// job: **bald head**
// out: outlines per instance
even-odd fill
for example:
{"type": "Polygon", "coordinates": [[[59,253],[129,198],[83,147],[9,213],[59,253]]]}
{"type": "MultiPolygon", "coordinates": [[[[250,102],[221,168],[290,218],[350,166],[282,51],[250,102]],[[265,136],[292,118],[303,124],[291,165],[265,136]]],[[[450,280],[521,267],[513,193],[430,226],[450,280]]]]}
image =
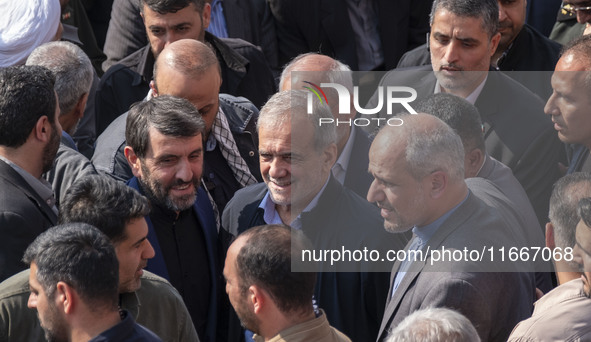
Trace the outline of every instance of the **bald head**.
{"type": "Polygon", "coordinates": [[[209,46],[199,41],[191,39],[183,39],[174,42],[167,46],[160,54],[155,64],[154,75],[154,79],[158,81],[158,72],[163,70],[169,68],[192,77],[198,77],[202,75],[211,68],[215,67],[219,72],[219,63],[215,54],[209,46]]]}
{"type": "MultiPolygon", "coordinates": [[[[306,53],[298,56],[285,66],[282,73],[279,86],[280,90],[290,90],[293,84],[297,85],[296,89],[300,89],[302,85],[292,82],[291,75],[292,72],[305,72],[306,80],[317,84],[324,82],[338,83],[344,85],[351,93],[352,87],[351,69],[346,65],[330,57],[314,53],[306,53]],[[334,75],[331,76],[329,72],[334,72],[334,75]]],[[[299,82],[296,78],[295,82],[299,82]]]]}
{"type": "Polygon", "coordinates": [[[173,42],[162,51],[156,62],[154,70],[154,84],[151,85],[154,96],[167,95],[183,98],[191,102],[198,110],[205,122],[205,136],[206,140],[210,134],[219,108],[219,92],[222,80],[218,61],[216,56],[212,50],[202,42],[191,39],[184,39],[173,42]]]}

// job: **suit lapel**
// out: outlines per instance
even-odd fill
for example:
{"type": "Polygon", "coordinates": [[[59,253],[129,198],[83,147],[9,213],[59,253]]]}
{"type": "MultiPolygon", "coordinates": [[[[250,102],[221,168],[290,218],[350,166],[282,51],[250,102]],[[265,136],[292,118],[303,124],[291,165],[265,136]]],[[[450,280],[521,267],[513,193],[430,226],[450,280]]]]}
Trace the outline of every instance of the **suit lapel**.
{"type": "MultiPolygon", "coordinates": [[[[390,288],[388,294],[387,304],[380,329],[378,341],[383,340],[386,334],[386,330],[390,327],[391,322],[394,317],[403,298],[413,283],[425,266],[428,259],[424,257],[422,261],[413,262],[408,269],[405,275],[391,299],[390,298],[396,273],[399,269],[401,265],[401,261],[397,260],[395,263],[392,274],[390,288]]],[[[465,202],[446,220],[443,223],[429,241],[423,248],[423,252],[440,248],[449,235],[455,231],[458,227],[462,226],[463,222],[469,218],[468,213],[475,209],[474,204],[474,197],[470,192],[465,202]]],[[[405,248],[407,251],[413,240],[412,239],[405,248]]]]}
{"type": "Polygon", "coordinates": [[[501,101],[493,96],[499,84],[499,76],[497,71],[489,71],[487,79],[483,88],[475,103],[481,117],[484,129],[484,138],[486,139],[493,130],[493,127],[491,118],[499,112],[499,108],[501,101]]]}
{"type": "Polygon", "coordinates": [[[345,176],[344,185],[348,188],[365,197],[362,193],[366,194],[373,179],[367,171],[367,165],[369,164],[368,153],[371,143],[368,134],[355,126],[353,126],[351,131],[355,130],[355,138],[351,152],[349,163],[347,166],[347,171],[345,176]]]}
{"type": "MultiPolygon", "coordinates": [[[[396,275],[400,269],[402,262],[401,260],[396,260],[392,271],[389,290],[387,294],[387,302],[380,329],[378,336],[378,341],[383,339],[387,329],[389,326],[405,293],[423,268],[426,262],[413,262],[407,270],[394,295],[392,296],[393,287],[396,275]]],[[[406,252],[412,244],[416,236],[413,237],[405,247],[406,252]]]]}

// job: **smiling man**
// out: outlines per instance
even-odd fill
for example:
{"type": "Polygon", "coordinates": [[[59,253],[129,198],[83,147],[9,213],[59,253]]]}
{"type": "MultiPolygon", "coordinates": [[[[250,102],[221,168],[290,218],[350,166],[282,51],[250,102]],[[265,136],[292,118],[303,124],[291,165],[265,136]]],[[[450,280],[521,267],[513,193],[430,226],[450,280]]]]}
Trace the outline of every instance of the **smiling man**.
{"type": "MultiPolygon", "coordinates": [[[[60,223],[82,222],[98,227],[109,239],[114,246],[119,264],[119,302],[122,309],[128,310],[135,320],[155,333],[165,341],[177,341],[192,342],[199,339],[187,310],[179,293],[164,279],[144,270],[148,260],[154,257],[154,250],[147,239],[148,229],[144,216],[149,213],[149,202],[136,191],[119,182],[100,176],[90,176],[82,179],[72,186],[65,197],[60,214],[60,223]]],[[[0,285],[0,326],[6,329],[0,329],[0,340],[8,342],[31,341],[45,342],[35,311],[25,309],[29,295],[29,269],[8,279],[0,285]]]]}
{"type": "MultiPolygon", "coordinates": [[[[182,39],[167,46],[163,51],[155,66],[155,73],[148,98],[164,95],[170,95],[186,99],[198,109],[205,123],[204,165],[202,175],[208,191],[212,196],[220,213],[236,191],[246,185],[261,181],[256,143],[258,139],[255,127],[258,111],[254,105],[246,99],[225,94],[220,94],[221,77],[219,63],[210,47],[198,41],[190,39],[182,39]]],[[[95,153],[92,160],[97,169],[117,179],[126,181],[134,176],[124,154],[126,144],[125,135],[125,123],[128,113],[123,113],[98,137],[95,153]]]]}
{"type": "Polygon", "coordinates": [[[156,256],[148,262],[147,269],[169,280],[182,296],[201,340],[206,341],[216,341],[216,326],[218,310],[218,294],[221,290],[221,264],[218,259],[218,247],[216,221],[207,195],[200,185],[203,166],[203,136],[205,132],[205,124],[196,108],[187,100],[164,95],[137,104],[131,109],[127,118],[125,153],[134,175],[128,184],[147,196],[152,207],[151,213],[146,217],[148,224],[148,239],[156,251],[156,256]]]}
{"type": "MultiPolygon", "coordinates": [[[[311,241],[315,250],[374,250],[400,250],[406,241],[405,237],[387,234],[381,227],[381,222],[377,208],[340,184],[330,172],[337,157],[336,132],[334,125],[319,125],[319,118],[332,118],[329,106],[313,100],[312,114],[306,114],[308,92],[293,90],[275,94],[262,109],[257,123],[261,172],[265,183],[252,185],[238,191],[228,204],[222,216],[222,226],[235,236],[254,226],[268,224],[286,224],[295,229],[300,229],[311,241]]],[[[385,272],[365,272],[367,264],[345,262],[333,267],[327,262],[314,264],[313,271],[321,269],[314,292],[314,297],[318,306],[325,310],[329,323],[355,341],[370,341],[375,340],[384,307],[389,274],[385,272]],[[332,272],[337,270],[350,272],[332,272]]],[[[389,265],[379,271],[388,271],[389,265]]]]}

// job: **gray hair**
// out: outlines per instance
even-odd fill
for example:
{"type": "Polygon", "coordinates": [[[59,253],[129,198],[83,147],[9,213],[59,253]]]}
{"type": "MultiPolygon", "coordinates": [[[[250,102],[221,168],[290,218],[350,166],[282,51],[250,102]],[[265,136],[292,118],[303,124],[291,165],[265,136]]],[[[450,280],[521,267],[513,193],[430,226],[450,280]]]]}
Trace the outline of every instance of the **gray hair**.
{"type": "Polygon", "coordinates": [[[444,9],[449,11],[455,15],[462,17],[478,18],[482,19],[482,28],[488,33],[489,38],[493,36],[498,32],[499,18],[499,9],[497,0],[434,0],[430,15],[430,25],[432,26],[436,12],[439,10],[444,9]]]}
{"type": "Polygon", "coordinates": [[[405,134],[401,135],[400,139],[406,139],[406,161],[410,172],[416,180],[420,180],[435,171],[444,171],[451,179],[458,180],[464,180],[464,150],[461,139],[449,126],[439,119],[427,114],[422,114],[416,115],[404,113],[399,115],[404,121],[403,127],[405,134]],[[437,121],[437,124],[426,129],[422,125],[425,120],[421,120],[423,115],[427,115],[437,121]]]}
{"type": "Polygon", "coordinates": [[[556,246],[561,248],[574,247],[576,240],[576,228],[579,218],[577,215],[577,206],[580,200],[587,197],[591,197],[591,173],[576,172],[565,176],[558,180],[554,185],[549,205],[549,218],[554,227],[554,234],[556,246]]]}
{"type": "MultiPolygon", "coordinates": [[[[591,198],[586,197],[580,200],[577,207],[577,214],[578,216],[583,222],[587,227],[591,227],[591,198]]],[[[586,254],[590,254],[586,251],[585,252],[586,254]]],[[[579,244],[581,243],[580,241],[579,244]]]]}
{"type": "MultiPolygon", "coordinates": [[[[322,82],[336,83],[346,87],[350,94],[353,94],[353,85],[352,72],[349,66],[335,59],[332,59],[333,61],[322,76],[326,78],[322,82]]],[[[308,53],[300,54],[292,60],[286,65],[285,65],[280,78],[279,85],[279,89],[283,89],[286,80],[291,78],[291,73],[299,71],[300,70],[293,70],[300,65],[306,58],[320,55],[317,53],[310,52],[308,53]]]]}
{"type": "Polygon", "coordinates": [[[460,137],[464,146],[465,152],[477,148],[485,152],[485,146],[483,132],[483,127],[479,113],[476,107],[464,99],[460,97],[447,93],[437,93],[417,103],[414,107],[416,111],[430,114],[439,118],[452,128],[460,137]]]}
{"type": "Polygon", "coordinates": [[[62,115],[70,113],[74,108],[82,96],[90,91],[93,75],[93,68],[89,58],[79,47],[71,43],[63,41],[57,41],[44,44],[36,48],[27,59],[26,65],[35,65],[44,66],[54,73],[56,80],[54,88],[58,95],[59,106],[62,115]]]}
{"type": "Polygon", "coordinates": [[[270,129],[275,129],[284,125],[291,125],[291,117],[300,118],[304,118],[310,122],[314,128],[314,147],[316,151],[321,151],[331,144],[336,143],[336,130],[334,124],[319,124],[320,119],[325,119],[334,120],[330,108],[325,104],[312,98],[312,114],[306,114],[309,92],[298,90],[290,90],[277,93],[271,97],[261,110],[259,116],[257,123],[257,133],[263,127],[270,129]]]}
{"type": "Polygon", "coordinates": [[[451,309],[445,308],[426,308],[428,309],[417,310],[405,318],[386,338],[385,342],[479,342],[480,338],[472,323],[463,315],[451,309]]]}

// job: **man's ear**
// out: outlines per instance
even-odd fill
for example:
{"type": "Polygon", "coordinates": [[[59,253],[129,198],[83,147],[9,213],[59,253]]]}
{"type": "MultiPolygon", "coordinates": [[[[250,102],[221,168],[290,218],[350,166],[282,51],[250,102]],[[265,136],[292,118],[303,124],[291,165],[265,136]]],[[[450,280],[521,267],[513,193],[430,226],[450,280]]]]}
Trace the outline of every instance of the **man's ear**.
{"type": "Polygon", "coordinates": [[[61,311],[65,314],[71,314],[75,307],[76,296],[75,292],[72,287],[71,287],[66,283],[62,281],[57,283],[56,287],[55,300],[58,307],[60,311],[61,311]]]}
{"type": "Polygon", "coordinates": [[[327,146],[323,152],[324,162],[327,168],[329,172],[337,160],[338,151],[337,147],[335,143],[333,143],[328,146],[327,146]]]}
{"type": "Polygon", "coordinates": [[[547,222],[545,228],[545,237],[546,247],[553,249],[557,246],[555,244],[554,229],[553,225],[551,222],[547,222]]]}
{"type": "Polygon", "coordinates": [[[207,29],[209,27],[211,18],[211,5],[207,2],[206,2],[203,9],[202,13],[202,17],[203,29],[207,29]]]}
{"type": "Polygon", "coordinates": [[[428,183],[430,193],[430,197],[434,199],[441,197],[446,189],[449,178],[445,172],[441,171],[435,171],[427,176],[429,184],[428,183]]]}
{"type": "Polygon", "coordinates": [[[158,91],[154,80],[151,80],[149,84],[149,86],[152,91],[152,97],[158,97],[158,91]]]}
{"type": "Polygon", "coordinates": [[[247,297],[248,295],[248,301],[252,306],[255,314],[260,314],[264,308],[266,304],[267,298],[265,291],[261,288],[255,285],[251,285],[248,290],[247,297]]]}
{"type": "Polygon", "coordinates": [[[498,31],[491,39],[490,44],[492,45],[490,46],[491,50],[490,57],[492,57],[495,53],[497,48],[500,41],[501,35],[498,31]]]}
{"type": "Polygon", "coordinates": [[[140,8],[140,13],[139,13],[142,19],[142,21],[144,24],[145,26],[145,19],[143,11],[142,9],[144,8],[143,6],[146,6],[143,3],[143,1],[138,1],[140,2],[140,6],[142,6],[142,8],[141,10],[140,8]]]}
{"type": "Polygon", "coordinates": [[[75,107],[74,115],[78,118],[82,118],[84,114],[84,112],[87,102],[89,93],[86,93],[82,95],[78,101],[75,107]]]}
{"type": "Polygon", "coordinates": [[[474,148],[469,152],[465,156],[465,166],[466,164],[465,177],[467,178],[476,177],[479,170],[482,164],[484,158],[484,154],[482,150],[478,148],[474,148]]]}
{"type": "Polygon", "coordinates": [[[48,117],[44,115],[39,118],[36,123],[31,133],[36,140],[46,143],[51,140],[51,124],[48,117]]]}
{"type": "Polygon", "coordinates": [[[133,175],[137,177],[137,178],[141,178],[142,175],[141,170],[141,162],[139,157],[138,157],[130,146],[126,146],[124,149],[124,154],[132,171],[133,175]]]}

